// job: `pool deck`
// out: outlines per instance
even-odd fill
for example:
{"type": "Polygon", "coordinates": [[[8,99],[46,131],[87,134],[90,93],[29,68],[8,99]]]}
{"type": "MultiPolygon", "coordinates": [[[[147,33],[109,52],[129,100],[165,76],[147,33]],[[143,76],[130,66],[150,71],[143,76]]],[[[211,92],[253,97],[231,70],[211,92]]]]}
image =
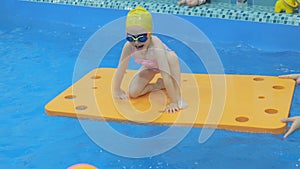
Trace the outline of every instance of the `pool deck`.
{"type": "Polygon", "coordinates": [[[183,15],[196,16],[227,19],[234,20],[238,20],[269,23],[291,25],[296,26],[300,26],[300,15],[296,9],[295,14],[277,13],[274,12],[274,7],[266,6],[259,6],[255,5],[247,6],[240,6],[233,4],[221,2],[216,2],[208,3],[203,5],[190,8],[186,6],[178,6],[176,0],[164,1],[158,4],[157,1],[149,0],[146,2],[142,0],[112,0],[114,1],[106,0],[24,0],[27,1],[36,2],[53,3],[84,6],[100,8],[108,8],[129,10],[132,9],[138,5],[140,5],[152,12],[183,15]]]}

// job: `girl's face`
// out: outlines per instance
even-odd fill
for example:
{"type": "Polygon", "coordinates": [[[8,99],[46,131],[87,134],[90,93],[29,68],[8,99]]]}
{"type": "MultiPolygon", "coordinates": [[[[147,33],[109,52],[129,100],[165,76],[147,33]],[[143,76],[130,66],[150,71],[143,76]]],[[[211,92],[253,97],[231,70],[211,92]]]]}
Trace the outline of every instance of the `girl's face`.
{"type": "Polygon", "coordinates": [[[151,40],[151,36],[150,32],[146,32],[146,30],[140,27],[136,26],[131,26],[127,28],[127,33],[126,37],[127,41],[129,41],[132,46],[136,48],[135,49],[139,50],[143,50],[148,48],[151,40]]]}

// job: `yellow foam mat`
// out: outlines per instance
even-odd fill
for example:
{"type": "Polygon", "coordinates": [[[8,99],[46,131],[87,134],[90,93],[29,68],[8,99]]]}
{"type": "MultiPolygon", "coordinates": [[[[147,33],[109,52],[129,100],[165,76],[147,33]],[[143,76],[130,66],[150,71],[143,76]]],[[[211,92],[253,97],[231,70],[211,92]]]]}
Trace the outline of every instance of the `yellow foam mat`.
{"type": "MultiPolygon", "coordinates": [[[[279,134],[284,132],[286,128],[286,124],[281,122],[280,119],[288,117],[294,90],[295,82],[290,79],[281,79],[277,77],[271,76],[239,75],[219,75],[197,74],[182,74],[181,84],[183,97],[188,104],[187,108],[173,114],[169,114],[163,111],[168,101],[164,90],[155,91],[136,99],[120,100],[113,98],[112,93],[112,80],[114,75],[115,69],[111,68],[98,68],[90,72],[56,97],[45,106],[47,114],[53,116],[62,116],[93,119],[100,119],[110,121],[122,121],[136,123],[162,125],[184,125],[196,127],[216,127],[221,129],[225,129],[246,132],[272,133],[279,134]]],[[[122,85],[122,89],[127,90],[129,84],[136,71],[132,70],[127,70],[122,85]]]]}

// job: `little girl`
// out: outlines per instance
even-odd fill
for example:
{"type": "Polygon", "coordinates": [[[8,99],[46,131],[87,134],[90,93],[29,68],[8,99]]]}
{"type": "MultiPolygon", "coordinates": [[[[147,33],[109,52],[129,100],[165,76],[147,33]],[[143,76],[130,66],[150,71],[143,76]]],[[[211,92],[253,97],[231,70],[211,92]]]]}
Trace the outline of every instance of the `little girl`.
{"type": "Polygon", "coordinates": [[[180,89],[180,76],[181,74],[177,56],[175,52],[171,50],[157,37],[152,35],[152,16],[147,10],[139,6],[127,13],[126,24],[127,42],[124,44],[119,64],[114,77],[113,92],[114,97],[121,99],[128,99],[128,95],[120,87],[131,55],[136,62],[142,65],[130,83],[128,93],[130,98],[135,98],[143,95],[155,90],[166,89],[170,102],[166,107],[165,111],[168,113],[173,113],[188,106],[187,105],[181,96],[180,89]],[[154,83],[149,83],[157,73],[160,73],[162,78],[160,78],[154,83]]]}

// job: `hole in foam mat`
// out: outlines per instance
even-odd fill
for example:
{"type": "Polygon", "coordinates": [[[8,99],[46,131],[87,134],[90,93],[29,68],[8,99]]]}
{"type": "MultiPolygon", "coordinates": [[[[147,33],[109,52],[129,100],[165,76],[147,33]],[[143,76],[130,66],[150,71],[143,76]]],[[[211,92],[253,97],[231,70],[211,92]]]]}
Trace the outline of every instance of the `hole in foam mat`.
{"type": "Polygon", "coordinates": [[[96,76],[92,76],[91,79],[100,79],[102,77],[98,75],[94,75],[96,76]]]}
{"type": "Polygon", "coordinates": [[[235,120],[238,122],[245,122],[249,121],[249,118],[244,116],[239,116],[238,118],[237,116],[235,120]]]}
{"type": "Polygon", "coordinates": [[[253,78],[254,81],[264,81],[264,78],[258,77],[253,78]]]}
{"type": "Polygon", "coordinates": [[[99,88],[97,86],[93,86],[95,87],[92,87],[92,89],[96,89],[95,90],[99,88]]]}
{"type": "Polygon", "coordinates": [[[258,99],[265,99],[265,96],[258,96],[258,99]]]}
{"type": "Polygon", "coordinates": [[[265,112],[269,114],[274,114],[278,113],[278,110],[274,109],[265,109],[265,112]]]}
{"type": "Polygon", "coordinates": [[[273,88],[279,90],[284,89],[284,86],[276,85],[274,86],[273,87],[273,88]]]}
{"type": "Polygon", "coordinates": [[[80,106],[76,106],[76,110],[86,110],[88,107],[85,105],[78,105],[80,106]]]}
{"type": "Polygon", "coordinates": [[[68,95],[64,97],[65,99],[70,100],[75,99],[77,97],[74,95],[68,95]]]}

